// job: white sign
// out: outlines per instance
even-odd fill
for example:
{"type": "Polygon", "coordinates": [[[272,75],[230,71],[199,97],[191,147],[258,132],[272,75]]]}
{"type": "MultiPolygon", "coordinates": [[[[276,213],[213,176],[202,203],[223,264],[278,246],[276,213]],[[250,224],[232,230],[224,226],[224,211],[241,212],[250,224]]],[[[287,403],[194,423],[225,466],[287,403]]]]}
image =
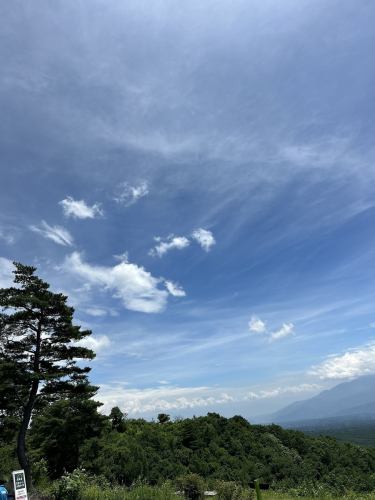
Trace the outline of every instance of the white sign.
{"type": "Polygon", "coordinates": [[[27,489],[25,475],[24,470],[19,470],[17,471],[13,471],[12,473],[14,486],[15,500],[28,500],[27,489]]]}

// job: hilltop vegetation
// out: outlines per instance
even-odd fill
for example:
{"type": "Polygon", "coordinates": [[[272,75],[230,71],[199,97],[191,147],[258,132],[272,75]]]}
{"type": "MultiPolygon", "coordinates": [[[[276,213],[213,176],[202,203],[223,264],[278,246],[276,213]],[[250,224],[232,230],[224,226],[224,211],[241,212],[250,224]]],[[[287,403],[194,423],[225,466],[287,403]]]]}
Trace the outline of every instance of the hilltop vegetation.
{"type": "MultiPolygon", "coordinates": [[[[95,404],[88,400],[84,403],[77,401],[60,401],[52,404],[36,417],[32,427],[29,445],[34,464],[34,476],[38,475],[38,467],[52,479],[58,479],[66,471],[71,471],[82,466],[89,475],[103,478],[110,483],[129,486],[140,480],[154,486],[190,474],[198,474],[205,480],[207,485],[214,485],[217,480],[234,482],[247,487],[257,478],[279,491],[314,491],[318,486],[335,493],[343,495],[345,491],[369,492],[375,489],[375,450],[339,442],[330,437],[310,437],[298,431],[287,430],[275,425],[266,426],[252,425],[241,417],[225,418],[213,412],[204,417],[163,422],[149,422],[142,419],[126,419],[116,408],[108,418],[100,415],[95,404]]],[[[8,460],[0,460],[9,464],[12,445],[8,444],[8,460]]]]}
{"type": "Polygon", "coordinates": [[[333,437],[340,441],[352,443],[362,446],[373,447],[375,446],[375,420],[362,420],[358,419],[346,420],[331,420],[327,419],[322,421],[300,424],[299,426],[291,427],[302,431],[306,434],[314,436],[324,435],[333,437]]]}

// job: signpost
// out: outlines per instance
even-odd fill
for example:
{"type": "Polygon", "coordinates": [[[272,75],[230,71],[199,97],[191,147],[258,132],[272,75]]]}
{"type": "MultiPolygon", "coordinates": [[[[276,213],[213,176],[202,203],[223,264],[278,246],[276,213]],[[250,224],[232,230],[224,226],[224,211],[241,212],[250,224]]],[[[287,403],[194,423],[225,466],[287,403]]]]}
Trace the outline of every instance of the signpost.
{"type": "Polygon", "coordinates": [[[14,496],[15,500],[28,500],[26,482],[24,470],[17,470],[19,471],[14,471],[12,472],[14,487],[14,496]]]}

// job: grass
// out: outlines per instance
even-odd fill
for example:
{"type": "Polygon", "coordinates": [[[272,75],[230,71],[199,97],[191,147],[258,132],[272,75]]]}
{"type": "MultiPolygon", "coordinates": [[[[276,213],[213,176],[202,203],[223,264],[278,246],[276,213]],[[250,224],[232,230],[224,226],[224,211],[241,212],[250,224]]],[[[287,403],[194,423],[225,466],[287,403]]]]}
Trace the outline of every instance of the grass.
{"type": "Polygon", "coordinates": [[[304,500],[339,500],[337,499],[344,500],[375,500],[375,493],[363,494],[355,493],[347,495],[341,496],[343,495],[333,497],[329,494],[316,497],[301,497],[291,496],[286,493],[262,492],[262,500],[295,500],[296,498],[300,498],[304,500]]]}
{"type": "Polygon", "coordinates": [[[81,494],[80,500],[175,500],[179,498],[181,500],[181,496],[176,495],[173,488],[167,484],[157,488],[146,485],[140,485],[131,490],[119,487],[111,489],[104,490],[97,486],[88,486],[81,494]]]}
{"type": "MultiPolygon", "coordinates": [[[[145,484],[139,484],[132,488],[126,488],[119,486],[110,487],[106,485],[102,487],[95,484],[90,484],[82,485],[78,492],[72,496],[68,491],[58,498],[66,500],[159,500],[181,500],[185,497],[176,494],[176,488],[172,483],[168,482],[163,485],[158,487],[145,484]]],[[[298,495],[296,491],[291,490],[290,493],[281,493],[273,491],[262,491],[261,496],[262,500],[294,500],[298,498],[305,500],[375,500],[375,492],[371,493],[354,493],[336,496],[324,491],[311,496],[298,495]]],[[[31,498],[50,500],[57,497],[47,494],[40,497],[38,496],[31,498]]],[[[232,497],[238,500],[249,498],[243,489],[243,495],[232,497]]],[[[222,499],[218,496],[210,498],[222,499]]],[[[256,498],[254,491],[254,498],[256,498]]]]}
{"type": "MultiPolygon", "coordinates": [[[[141,485],[131,490],[125,489],[120,487],[113,489],[108,489],[104,491],[100,488],[96,486],[91,486],[87,488],[81,496],[81,500],[168,500],[172,500],[181,499],[182,497],[175,494],[174,489],[170,485],[165,485],[158,488],[145,485],[141,485]]],[[[330,495],[325,495],[316,497],[300,497],[292,496],[286,493],[266,492],[262,492],[262,500],[294,500],[298,498],[305,500],[356,500],[375,500],[375,493],[363,494],[354,493],[349,495],[334,497],[330,495]]]]}

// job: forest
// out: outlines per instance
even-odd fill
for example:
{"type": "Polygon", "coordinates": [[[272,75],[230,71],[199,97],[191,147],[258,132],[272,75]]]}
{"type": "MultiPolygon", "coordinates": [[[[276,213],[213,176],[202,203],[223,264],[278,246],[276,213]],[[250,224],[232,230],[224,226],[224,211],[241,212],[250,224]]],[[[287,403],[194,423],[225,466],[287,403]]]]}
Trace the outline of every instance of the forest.
{"type": "Polygon", "coordinates": [[[375,449],[340,442],[331,437],[313,437],[296,430],[286,430],[276,425],[252,425],[241,416],[225,418],[216,413],[188,419],[171,419],[168,414],[161,413],[152,421],[130,418],[117,406],[107,416],[100,412],[101,403],[95,400],[97,389],[88,380],[89,368],[84,366],[85,360],[92,359],[95,353],[78,343],[92,333],[73,324],[74,309],[67,305],[67,296],[49,291],[49,285],[37,276],[35,268],[15,263],[15,287],[0,289],[0,304],[2,308],[0,319],[1,348],[0,367],[0,479],[9,485],[11,471],[20,468],[25,469],[29,490],[39,492],[36,498],[59,499],[110,498],[131,498],[134,491],[134,498],[174,498],[176,491],[188,498],[200,498],[205,490],[216,491],[221,499],[244,499],[253,497],[256,482],[268,490],[290,496],[310,496],[324,498],[323,494],[343,498],[346,494],[356,498],[375,491],[375,449]]]}

